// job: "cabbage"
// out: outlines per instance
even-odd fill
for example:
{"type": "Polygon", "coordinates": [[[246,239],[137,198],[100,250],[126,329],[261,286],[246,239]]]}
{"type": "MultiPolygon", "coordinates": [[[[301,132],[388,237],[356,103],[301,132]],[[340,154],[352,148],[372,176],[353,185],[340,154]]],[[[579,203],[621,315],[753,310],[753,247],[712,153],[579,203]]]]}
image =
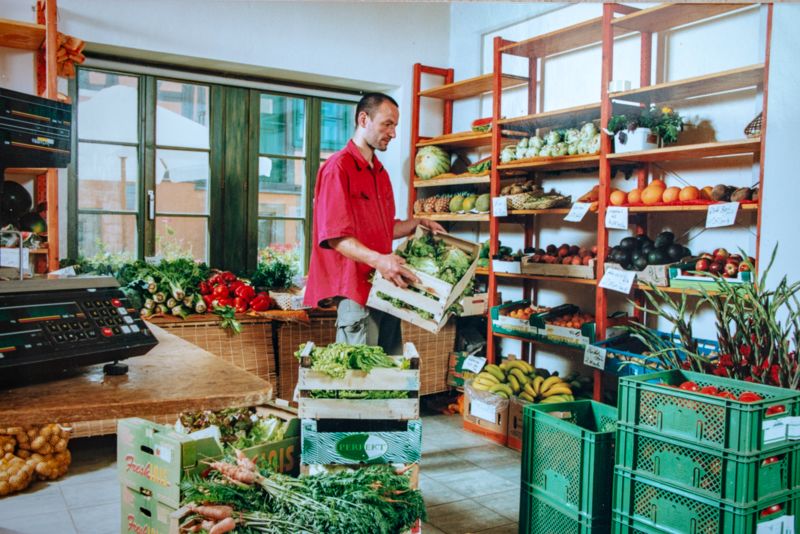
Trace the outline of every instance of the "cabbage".
{"type": "Polygon", "coordinates": [[[407,259],[407,264],[413,268],[432,276],[437,276],[439,272],[439,267],[433,257],[426,256],[424,257],[411,257],[407,259]]]}

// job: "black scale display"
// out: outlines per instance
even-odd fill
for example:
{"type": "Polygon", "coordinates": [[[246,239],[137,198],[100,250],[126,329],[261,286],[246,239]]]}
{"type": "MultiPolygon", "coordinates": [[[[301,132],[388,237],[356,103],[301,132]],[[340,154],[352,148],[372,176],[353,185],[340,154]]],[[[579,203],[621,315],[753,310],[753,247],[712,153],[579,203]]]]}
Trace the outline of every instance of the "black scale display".
{"type": "MultiPolygon", "coordinates": [[[[8,281],[0,283],[0,383],[6,384],[28,379],[57,374],[66,369],[106,362],[115,362],[125,358],[144,354],[158,343],[136,310],[129,307],[127,299],[113,277],[93,277],[56,280],[8,281]]],[[[124,364],[109,364],[103,369],[109,374],[120,374],[126,371],[124,364]]]]}

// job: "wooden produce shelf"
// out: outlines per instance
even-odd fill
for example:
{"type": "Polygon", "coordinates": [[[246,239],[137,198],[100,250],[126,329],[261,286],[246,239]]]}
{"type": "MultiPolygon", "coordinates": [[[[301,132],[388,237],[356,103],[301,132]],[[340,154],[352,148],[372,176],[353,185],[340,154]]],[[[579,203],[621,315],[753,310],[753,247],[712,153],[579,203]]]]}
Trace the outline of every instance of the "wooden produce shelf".
{"type": "Polygon", "coordinates": [[[581,347],[556,343],[551,343],[547,341],[540,339],[534,339],[518,336],[511,335],[502,333],[493,332],[493,335],[497,337],[519,341],[527,343],[537,344],[544,345],[551,347],[563,347],[568,349],[579,350],[583,351],[586,347],[581,347]]]}
{"type": "Polygon", "coordinates": [[[642,151],[608,154],[608,159],[611,163],[618,161],[641,162],[675,161],[680,160],[698,159],[712,157],[752,154],[756,156],[760,151],[761,139],[759,138],[746,139],[733,141],[713,142],[689,145],[674,146],[642,151]]]}
{"type": "MultiPolygon", "coordinates": [[[[697,290],[688,288],[662,287],[658,287],[658,289],[666,293],[671,294],[684,294],[692,296],[702,296],[701,292],[697,290]]],[[[641,284],[637,284],[637,289],[645,291],[652,291],[651,287],[641,284]]],[[[716,294],[718,291],[708,290],[706,292],[710,295],[716,294]]]]}
{"type": "MultiPolygon", "coordinates": [[[[641,213],[664,212],[696,212],[707,211],[709,206],[714,204],[696,204],[694,205],[672,205],[650,206],[627,206],[629,213],[641,213]]],[[[752,204],[740,204],[739,209],[743,211],[752,211],[754,212],[758,210],[758,205],[754,203],[752,204]]]]}
{"type": "Polygon", "coordinates": [[[593,103],[584,105],[550,111],[518,117],[501,120],[497,122],[503,127],[509,127],[515,129],[520,129],[532,132],[537,128],[574,126],[577,127],[582,123],[592,121],[600,118],[600,103],[593,103]]]}
{"type": "Polygon", "coordinates": [[[528,158],[497,166],[499,171],[538,170],[563,170],[583,168],[595,168],[599,166],[600,157],[597,153],[593,155],[584,155],[528,158]]]}
{"type": "Polygon", "coordinates": [[[489,213],[467,214],[439,213],[416,213],[413,217],[418,218],[440,221],[465,222],[489,222],[489,213]]]}
{"type": "Polygon", "coordinates": [[[494,272],[496,277],[522,279],[544,281],[552,281],[583,285],[594,286],[598,283],[596,279],[585,279],[565,277],[547,276],[540,275],[522,274],[510,273],[494,272]]]}
{"type": "MultiPolygon", "coordinates": [[[[602,38],[602,17],[598,17],[564,28],[502,47],[499,52],[524,57],[545,57],[580,48],[600,42],[602,38]]],[[[626,28],[614,28],[615,36],[629,32],[626,28]]]]}
{"type": "MultiPolygon", "coordinates": [[[[448,100],[463,99],[481,95],[493,91],[494,73],[490,73],[448,84],[443,85],[420,91],[418,96],[448,100]]],[[[503,75],[501,79],[503,90],[526,85],[529,81],[526,77],[511,75],[503,75]]]]}
{"type": "MultiPolygon", "coordinates": [[[[474,148],[487,147],[491,146],[492,140],[492,132],[476,132],[468,131],[448,134],[427,139],[418,142],[415,146],[420,147],[435,145],[444,148],[454,149],[463,148],[474,148]]],[[[528,136],[526,132],[503,130],[502,135],[508,137],[523,137],[528,136]]],[[[505,140],[502,145],[516,143],[516,140],[505,140]]]]}
{"type": "Polygon", "coordinates": [[[489,269],[487,268],[476,268],[475,273],[477,275],[488,276],[489,274],[489,269]]]}
{"type": "Polygon", "coordinates": [[[750,66],[654,85],[627,91],[608,94],[611,99],[638,102],[643,104],[660,103],[725,92],[759,85],[763,83],[764,67],[763,63],[750,66]]]}
{"type": "Polygon", "coordinates": [[[39,50],[43,45],[46,31],[44,25],[17,21],[5,19],[0,19],[0,46],[25,50],[34,51],[39,50]]]}
{"type": "Polygon", "coordinates": [[[739,4],[694,4],[671,3],[660,5],[617,18],[612,21],[612,26],[615,30],[620,29],[631,31],[648,32],[658,32],[681,26],[745,7],[750,6],[739,4]]]}
{"type": "Polygon", "coordinates": [[[551,209],[544,209],[522,210],[509,210],[509,215],[518,215],[522,216],[531,215],[565,215],[570,212],[570,208],[553,208],[551,209]]]}
{"type": "Polygon", "coordinates": [[[431,187],[452,186],[463,185],[486,184],[490,183],[490,177],[487,173],[486,175],[476,175],[472,176],[456,175],[450,178],[435,178],[427,180],[416,180],[412,183],[414,188],[424,188],[431,187]]]}
{"type": "Polygon", "coordinates": [[[46,173],[48,169],[46,168],[9,168],[5,170],[5,175],[41,175],[46,173]]]}

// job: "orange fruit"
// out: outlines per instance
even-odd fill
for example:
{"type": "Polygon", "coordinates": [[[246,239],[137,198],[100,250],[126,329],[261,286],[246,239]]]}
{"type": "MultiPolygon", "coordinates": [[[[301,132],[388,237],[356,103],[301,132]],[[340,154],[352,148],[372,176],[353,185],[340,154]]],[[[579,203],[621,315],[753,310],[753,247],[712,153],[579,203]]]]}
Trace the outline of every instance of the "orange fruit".
{"type": "Polygon", "coordinates": [[[712,200],[711,195],[713,188],[712,186],[704,186],[700,192],[700,198],[703,200],[712,200]]]}
{"type": "Polygon", "coordinates": [[[655,178],[657,179],[652,180],[648,186],[648,187],[652,186],[656,186],[660,188],[663,192],[667,187],[664,181],[661,179],[655,178]]]}
{"type": "Polygon", "coordinates": [[[628,204],[637,204],[641,203],[641,195],[643,190],[638,188],[632,190],[628,193],[627,198],[628,204]]]}
{"type": "Polygon", "coordinates": [[[657,203],[661,201],[663,192],[660,187],[651,185],[644,189],[641,195],[641,201],[646,205],[652,205],[657,203]]]}
{"type": "Polygon", "coordinates": [[[689,185],[682,188],[679,195],[679,199],[682,201],[689,201],[698,200],[700,197],[700,192],[697,187],[689,185]]]}
{"type": "Polygon", "coordinates": [[[611,193],[610,198],[610,203],[615,206],[620,206],[626,202],[628,195],[623,191],[618,190],[611,193]]]}
{"type": "Polygon", "coordinates": [[[678,201],[681,190],[679,187],[672,186],[667,188],[663,191],[662,198],[663,202],[668,203],[672,203],[678,201]]]}

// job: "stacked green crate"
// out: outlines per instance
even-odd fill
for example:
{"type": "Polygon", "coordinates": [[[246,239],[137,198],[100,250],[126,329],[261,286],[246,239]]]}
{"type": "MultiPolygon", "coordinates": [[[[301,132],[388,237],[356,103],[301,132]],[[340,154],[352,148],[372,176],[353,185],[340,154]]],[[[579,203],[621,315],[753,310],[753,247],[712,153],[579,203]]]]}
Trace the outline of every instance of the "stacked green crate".
{"type": "Polygon", "coordinates": [[[520,533],[535,534],[608,532],[611,518],[611,488],[617,413],[615,408],[588,400],[567,403],[533,404],[524,407],[523,418],[522,482],[520,502],[520,533]]]}
{"type": "Polygon", "coordinates": [[[800,510],[800,444],[794,423],[800,409],[800,392],[696,373],[675,370],[641,376],[621,378],[619,392],[619,424],[614,482],[614,532],[675,533],[792,533],[799,525],[796,516],[800,510]],[[678,387],[685,382],[694,382],[698,388],[714,388],[731,395],[724,397],[678,387]],[[751,403],[736,400],[744,392],[756,393],[761,399],[751,403]]]}

